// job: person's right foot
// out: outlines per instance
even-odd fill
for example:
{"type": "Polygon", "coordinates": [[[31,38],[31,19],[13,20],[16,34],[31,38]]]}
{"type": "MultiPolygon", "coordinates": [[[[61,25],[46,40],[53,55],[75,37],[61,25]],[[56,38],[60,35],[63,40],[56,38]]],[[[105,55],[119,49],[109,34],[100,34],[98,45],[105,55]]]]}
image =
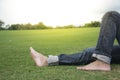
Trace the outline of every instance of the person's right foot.
{"type": "Polygon", "coordinates": [[[30,48],[30,53],[33,59],[34,60],[36,65],[40,67],[44,66],[48,66],[47,59],[47,57],[41,54],[36,51],[31,47],[30,48]]]}
{"type": "Polygon", "coordinates": [[[110,64],[108,64],[98,60],[95,61],[85,66],[79,67],[76,68],[79,70],[86,70],[88,71],[93,70],[91,71],[95,70],[106,71],[110,71],[111,69],[110,64]]]}

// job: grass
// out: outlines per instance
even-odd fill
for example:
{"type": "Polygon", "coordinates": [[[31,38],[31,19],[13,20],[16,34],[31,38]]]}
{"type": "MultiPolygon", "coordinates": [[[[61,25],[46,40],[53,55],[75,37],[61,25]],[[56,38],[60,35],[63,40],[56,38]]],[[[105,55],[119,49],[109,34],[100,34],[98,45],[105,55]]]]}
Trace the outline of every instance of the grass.
{"type": "Polygon", "coordinates": [[[112,64],[112,71],[108,72],[96,71],[80,71],[76,70],[76,66],[59,66],[39,67],[34,66],[34,62],[33,62],[29,53],[29,47],[31,46],[37,50],[37,51],[42,53],[47,56],[47,55],[51,54],[53,55],[57,55],[61,53],[71,54],[77,52],[81,51],[86,48],[95,46],[96,44],[99,32],[99,28],[81,28],[79,29],[61,29],[41,30],[30,30],[10,31],[0,31],[0,80],[119,80],[120,78],[120,65],[114,64],[112,64]]]}

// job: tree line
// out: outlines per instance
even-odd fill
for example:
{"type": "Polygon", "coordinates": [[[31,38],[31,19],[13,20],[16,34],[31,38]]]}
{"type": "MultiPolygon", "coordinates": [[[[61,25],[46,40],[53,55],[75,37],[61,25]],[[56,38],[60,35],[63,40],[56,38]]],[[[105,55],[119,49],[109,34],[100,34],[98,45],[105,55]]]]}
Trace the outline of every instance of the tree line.
{"type": "MultiPolygon", "coordinates": [[[[1,20],[0,21],[0,30],[29,30],[42,29],[53,29],[55,27],[52,26],[46,26],[44,23],[40,22],[36,24],[34,24],[34,25],[30,23],[24,24],[15,24],[7,25],[3,27],[3,25],[6,23],[1,20]]],[[[76,26],[71,24],[71,25],[60,26],[56,26],[55,28],[61,29],[68,28],[75,28],[88,27],[100,27],[100,22],[98,21],[92,21],[89,23],[87,23],[82,26],[76,26]]]]}

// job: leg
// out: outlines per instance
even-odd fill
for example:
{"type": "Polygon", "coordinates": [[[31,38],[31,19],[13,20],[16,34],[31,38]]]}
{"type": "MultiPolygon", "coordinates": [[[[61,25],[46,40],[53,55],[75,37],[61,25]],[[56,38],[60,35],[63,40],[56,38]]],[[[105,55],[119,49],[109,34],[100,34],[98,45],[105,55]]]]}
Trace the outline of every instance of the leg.
{"type": "Polygon", "coordinates": [[[59,65],[82,65],[87,64],[94,61],[96,59],[92,58],[92,55],[95,50],[95,48],[88,48],[80,52],[68,55],[64,54],[61,54],[58,56],[59,60],[59,65]]]}
{"type": "Polygon", "coordinates": [[[94,54],[92,55],[95,59],[96,57],[96,61],[93,62],[87,65],[82,67],[78,67],[78,69],[83,70],[103,70],[107,71],[111,70],[110,66],[111,58],[111,52],[113,48],[113,44],[116,37],[118,41],[120,44],[120,38],[117,36],[120,36],[120,14],[116,12],[112,12],[114,11],[110,12],[109,12],[104,15],[101,25],[101,29],[100,34],[96,48],[94,54]]]}
{"type": "Polygon", "coordinates": [[[95,50],[95,48],[90,48],[86,49],[81,52],[69,55],[63,54],[57,55],[59,56],[54,56],[50,55],[49,57],[44,56],[43,54],[39,53],[36,51],[31,47],[30,48],[30,53],[36,65],[40,67],[44,66],[53,65],[78,65],[87,64],[94,61],[95,60],[91,57],[93,53],[95,50]]]}
{"type": "Polygon", "coordinates": [[[120,36],[120,14],[116,12],[109,12],[105,14],[102,21],[101,25],[101,29],[98,41],[95,52],[94,51],[95,55],[99,55],[105,58],[106,59],[102,59],[98,57],[96,58],[98,58],[102,61],[107,63],[110,64],[111,58],[111,53],[113,46],[115,38],[117,38],[118,42],[120,42],[120,37],[117,36],[120,36]]]}
{"type": "MultiPolygon", "coordinates": [[[[31,47],[30,49],[30,53],[37,66],[42,67],[42,66],[55,65],[82,65],[87,64],[96,60],[93,58],[92,59],[92,55],[95,50],[95,48],[90,48],[86,49],[81,52],[72,54],[71,55],[61,54],[57,56],[49,56],[48,58],[40,53],[39,53],[36,51],[31,47]]],[[[120,50],[120,46],[114,46],[112,50],[112,55],[111,53],[112,56],[111,63],[115,63],[120,64],[120,53],[119,55],[120,50]]]]}
{"type": "MultiPolygon", "coordinates": [[[[82,52],[71,54],[72,55],[60,54],[58,57],[60,58],[58,59],[59,65],[82,65],[90,63],[96,60],[93,58],[92,59],[92,55],[95,50],[95,48],[89,48],[82,51],[82,52]]],[[[115,45],[115,47],[114,45],[111,53],[112,56],[111,63],[117,64],[115,63],[119,64],[120,62],[120,53],[119,55],[120,50],[120,46],[115,45]]]]}

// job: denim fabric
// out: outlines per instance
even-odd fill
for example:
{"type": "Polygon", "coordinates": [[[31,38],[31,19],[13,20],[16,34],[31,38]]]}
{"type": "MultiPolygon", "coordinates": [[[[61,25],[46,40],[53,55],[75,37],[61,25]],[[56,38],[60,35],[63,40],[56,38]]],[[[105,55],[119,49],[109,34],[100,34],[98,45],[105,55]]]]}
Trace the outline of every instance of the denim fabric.
{"type": "MultiPolygon", "coordinates": [[[[81,52],[75,53],[70,55],[62,54],[61,54],[58,56],[59,60],[59,65],[82,65],[87,64],[96,60],[93,58],[92,59],[92,55],[95,50],[95,48],[89,48],[87,49],[86,49],[81,52]]],[[[114,46],[112,50],[112,56],[111,63],[120,63],[120,46],[114,46]]]]}
{"type": "Polygon", "coordinates": [[[97,55],[92,57],[96,57],[98,59],[110,64],[111,58],[111,53],[113,46],[115,38],[116,38],[119,44],[120,44],[120,14],[114,11],[110,11],[112,12],[107,12],[103,17],[101,24],[101,28],[100,33],[97,44],[96,48],[94,53],[97,55]],[[103,58],[101,57],[98,56],[103,56],[103,58]]]}
{"type": "Polygon", "coordinates": [[[81,52],[76,53],[69,55],[65,54],[61,54],[57,57],[59,57],[59,65],[79,65],[86,64],[95,60],[92,58],[92,55],[95,50],[95,48],[89,48],[87,49],[86,49],[81,52]]]}

